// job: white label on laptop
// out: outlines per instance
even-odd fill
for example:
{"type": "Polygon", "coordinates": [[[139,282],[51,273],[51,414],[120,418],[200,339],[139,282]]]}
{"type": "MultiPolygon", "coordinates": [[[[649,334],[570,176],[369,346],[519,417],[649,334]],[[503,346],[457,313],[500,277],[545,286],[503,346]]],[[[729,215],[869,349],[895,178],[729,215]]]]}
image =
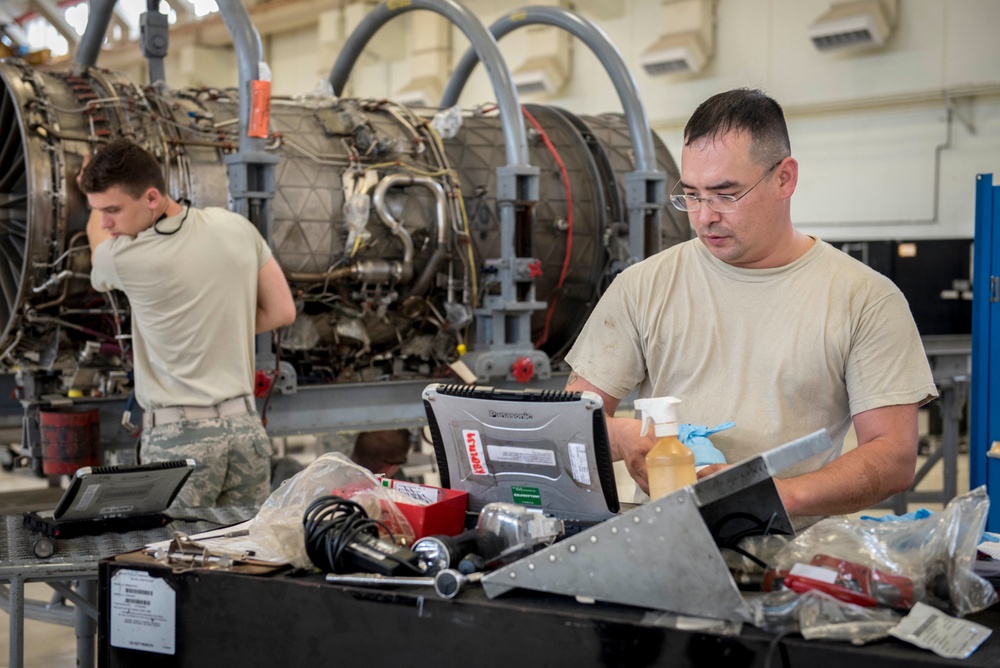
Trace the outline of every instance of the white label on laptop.
{"type": "Polygon", "coordinates": [[[114,574],[111,580],[110,595],[110,644],[116,647],[171,655],[175,655],[176,623],[176,593],[163,579],[153,577],[143,571],[123,569],[114,574]]]}
{"type": "Polygon", "coordinates": [[[100,508],[98,514],[102,516],[118,516],[132,512],[135,508],[135,505],[119,505],[117,506],[111,506],[100,508]]]}
{"type": "Polygon", "coordinates": [[[100,488],[100,484],[92,484],[94,485],[87,486],[81,498],[76,503],[75,509],[79,510],[85,510],[89,507],[100,488]]]}
{"type": "Polygon", "coordinates": [[[474,430],[463,430],[463,439],[465,444],[465,448],[469,461],[472,475],[490,475],[485,458],[485,454],[480,433],[474,430]]]}
{"type": "Polygon", "coordinates": [[[542,466],[556,466],[555,452],[543,449],[509,446],[487,445],[487,450],[492,461],[542,466]]]}
{"type": "Polygon", "coordinates": [[[580,443],[573,443],[568,443],[572,478],[578,482],[585,485],[592,485],[591,481],[588,458],[587,457],[587,445],[580,443]]]}

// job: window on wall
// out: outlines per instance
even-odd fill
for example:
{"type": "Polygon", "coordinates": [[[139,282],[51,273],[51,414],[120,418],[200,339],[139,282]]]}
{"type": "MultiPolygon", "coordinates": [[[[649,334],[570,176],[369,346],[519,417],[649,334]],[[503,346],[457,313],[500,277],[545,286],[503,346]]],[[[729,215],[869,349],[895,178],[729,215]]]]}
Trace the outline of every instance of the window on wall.
{"type": "MultiPolygon", "coordinates": [[[[53,57],[68,55],[69,44],[65,37],[41,15],[37,15],[21,24],[27,38],[27,46],[30,51],[49,49],[53,57]]],[[[128,26],[128,34],[123,34],[122,27],[118,24],[113,25],[111,36],[114,40],[125,39],[133,40],[138,39],[140,17],[147,9],[147,0],[118,0],[116,14],[128,26]]],[[[67,22],[79,35],[83,35],[89,18],[89,3],[85,0],[79,0],[75,3],[61,5],[67,22]]],[[[215,0],[174,0],[189,4],[197,16],[201,17],[219,11],[215,0]]],[[[159,12],[166,14],[170,25],[176,24],[178,18],[176,10],[164,0],[160,1],[159,12]]]]}
{"type": "Polygon", "coordinates": [[[58,32],[54,26],[41,16],[37,16],[21,24],[28,42],[27,46],[30,51],[37,51],[45,49],[49,49],[54,58],[68,53],[69,47],[68,41],[58,32]]]}
{"type": "Polygon", "coordinates": [[[195,14],[200,17],[203,17],[215,12],[218,12],[218,6],[215,0],[189,0],[193,6],[195,14]]]}

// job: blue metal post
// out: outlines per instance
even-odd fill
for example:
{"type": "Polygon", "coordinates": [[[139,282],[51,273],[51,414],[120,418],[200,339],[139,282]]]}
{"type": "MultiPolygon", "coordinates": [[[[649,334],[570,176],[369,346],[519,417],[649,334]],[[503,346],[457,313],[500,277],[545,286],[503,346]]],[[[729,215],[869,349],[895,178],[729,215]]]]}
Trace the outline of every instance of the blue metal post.
{"type": "Polygon", "coordinates": [[[1000,186],[993,186],[991,174],[981,174],[977,176],[974,252],[972,347],[971,419],[970,430],[970,488],[986,484],[991,503],[987,524],[988,531],[1000,532],[1000,186]]]}

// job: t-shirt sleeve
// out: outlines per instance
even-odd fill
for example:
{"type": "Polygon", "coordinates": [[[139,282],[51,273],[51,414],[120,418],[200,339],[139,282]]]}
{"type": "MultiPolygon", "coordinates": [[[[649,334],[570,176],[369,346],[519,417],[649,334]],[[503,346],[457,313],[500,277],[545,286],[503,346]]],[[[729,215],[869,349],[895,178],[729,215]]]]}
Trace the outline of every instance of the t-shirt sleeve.
{"type": "Polygon", "coordinates": [[[91,284],[96,291],[105,292],[115,289],[124,290],[123,285],[117,273],[114,254],[115,240],[108,239],[97,246],[93,255],[93,264],[91,272],[91,284]]]}
{"type": "Polygon", "coordinates": [[[863,311],[852,337],[852,347],[847,361],[846,378],[852,415],[884,406],[911,404],[924,404],[938,396],[924,348],[905,297],[896,290],[863,311]]]}
{"type": "Polygon", "coordinates": [[[266,241],[256,226],[246,218],[240,216],[241,224],[246,226],[247,234],[249,234],[255,247],[257,257],[258,271],[262,269],[267,262],[274,256],[266,241]]]}
{"type": "Polygon", "coordinates": [[[610,286],[598,303],[566,358],[567,362],[576,374],[608,394],[620,399],[628,395],[646,376],[646,359],[634,301],[629,296],[625,287],[623,277],[619,276],[610,286]]]}

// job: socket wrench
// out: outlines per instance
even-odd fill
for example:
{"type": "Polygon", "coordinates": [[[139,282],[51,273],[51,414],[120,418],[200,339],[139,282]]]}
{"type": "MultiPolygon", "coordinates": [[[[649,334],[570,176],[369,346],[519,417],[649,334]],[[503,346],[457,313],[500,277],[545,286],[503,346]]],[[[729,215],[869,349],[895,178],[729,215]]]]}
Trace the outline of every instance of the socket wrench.
{"type": "Polygon", "coordinates": [[[335,584],[369,586],[430,586],[434,588],[438,596],[444,599],[455,598],[466,584],[477,582],[482,579],[482,573],[474,573],[466,575],[454,569],[445,569],[430,577],[385,576],[380,574],[326,574],[326,581],[335,584]]]}

